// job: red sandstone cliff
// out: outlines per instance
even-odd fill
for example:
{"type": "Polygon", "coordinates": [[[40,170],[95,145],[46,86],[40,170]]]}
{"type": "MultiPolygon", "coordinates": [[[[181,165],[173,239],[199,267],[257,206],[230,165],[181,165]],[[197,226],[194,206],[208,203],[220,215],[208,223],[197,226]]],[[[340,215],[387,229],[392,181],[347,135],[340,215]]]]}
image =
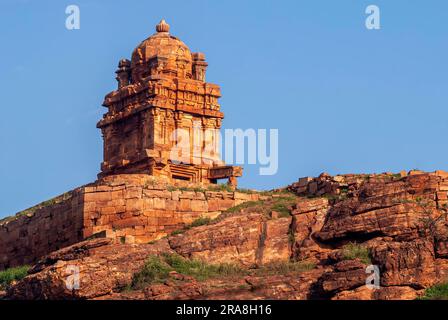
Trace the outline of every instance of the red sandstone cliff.
{"type": "Polygon", "coordinates": [[[197,226],[193,226],[149,243],[121,243],[114,238],[102,238],[83,241],[47,255],[31,268],[28,276],[9,288],[7,297],[13,299],[208,299],[333,299],[416,299],[428,287],[446,280],[448,269],[448,231],[446,218],[448,198],[448,172],[425,173],[414,171],[408,174],[356,175],[331,176],[323,174],[317,178],[304,178],[288,187],[294,196],[279,192],[254,196],[250,195],[236,208],[222,211],[217,218],[197,226]],[[175,268],[168,270],[165,277],[139,286],[129,286],[143,268],[148,257],[162,257],[159,262],[166,266],[168,256],[179,256],[186,261],[202,261],[208,265],[232,265],[237,271],[217,273],[201,278],[198,273],[184,275],[175,268]],[[372,289],[366,286],[367,265],[376,265],[380,272],[380,288],[372,289]],[[68,290],[65,281],[70,274],[66,266],[79,266],[80,289],[68,290]]]}

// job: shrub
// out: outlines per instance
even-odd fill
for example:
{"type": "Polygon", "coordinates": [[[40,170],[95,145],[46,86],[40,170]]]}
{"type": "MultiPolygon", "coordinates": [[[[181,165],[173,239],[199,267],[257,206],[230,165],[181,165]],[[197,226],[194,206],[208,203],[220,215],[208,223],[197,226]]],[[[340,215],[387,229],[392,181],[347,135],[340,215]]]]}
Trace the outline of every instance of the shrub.
{"type": "Polygon", "coordinates": [[[368,264],[370,265],[371,263],[370,253],[368,248],[359,244],[355,243],[349,243],[342,248],[342,258],[345,260],[352,260],[357,258],[361,260],[363,263],[368,264]]]}
{"type": "Polygon", "coordinates": [[[274,203],[271,205],[270,210],[272,211],[276,211],[279,213],[279,217],[289,217],[290,215],[291,210],[292,206],[296,203],[297,199],[296,197],[283,197],[279,198],[274,198],[274,203]]]}
{"type": "Polygon", "coordinates": [[[157,256],[150,256],[145,263],[141,271],[135,273],[133,277],[131,286],[135,289],[143,289],[146,285],[151,283],[160,282],[164,280],[168,277],[169,272],[173,270],[159,257],[157,256]]]}
{"type": "Polygon", "coordinates": [[[200,260],[192,260],[186,259],[179,255],[173,254],[165,254],[164,257],[166,263],[175,271],[181,274],[191,276],[201,281],[214,277],[241,274],[242,270],[238,266],[229,264],[219,264],[215,265],[206,263],[200,260]]]}
{"type": "Polygon", "coordinates": [[[279,217],[289,217],[291,209],[296,202],[298,197],[289,195],[290,194],[283,193],[278,196],[268,200],[248,201],[235,206],[230,208],[225,211],[227,213],[235,213],[250,208],[256,210],[260,213],[267,215],[272,211],[276,211],[279,213],[279,217]]]}
{"type": "Polygon", "coordinates": [[[195,220],[190,224],[186,225],[181,229],[173,231],[170,235],[172,236],[183,233],[191,228],[198,227],[198,226],[207,225],[213,221],[211,219],[207,217],[203,218],[202,217],[195,220]]]}
{"type": "Polygon", "coordinates": [[[7,288],[13,281],[18,281],[22,279],[27,275],[28,271],[30,268],[30,266],[26,265],[18,267],[12,268],[10,268],[0,272],[0,288],[3,289],[7,288]]]}
{"type": "Polygon", "coordinates": [[[421,297],[418,299],[425,300],[448,300],[448,283],[442,283],[426,289],[425,294],[421,297]]]}
{"type": "Polygon", "coordinates": [[[241,275],[247,272],[239,267],[240,266],[229,264],[208,264],[200,260],[188,259],[176,254],[164,254],[161,256],[150,256],[141,271],[140,271],[133,276],[131,288],[136,289],[141,289],[153,283],[162,282],[168,279],[169,274],[172,270],[184,275],[191,276],[200,281],[212,278],[223,276],[241,275]]]}
{"type": "Polygon", "coordinates": [[[209,224],[212,220],[210,218],[206,217],[204,218],[199,218],[195,220],[190,224],[186,227],[188,228],[191,228],[200,226],[209,224]]]}
{"type": "Polygon", "coordinates": [[[176,230],[170,233],[172,234],[169,235],[173,236],[177,235],[182,234],[187,230],[184,229],[178,229],[180,230],[176,230]]]}

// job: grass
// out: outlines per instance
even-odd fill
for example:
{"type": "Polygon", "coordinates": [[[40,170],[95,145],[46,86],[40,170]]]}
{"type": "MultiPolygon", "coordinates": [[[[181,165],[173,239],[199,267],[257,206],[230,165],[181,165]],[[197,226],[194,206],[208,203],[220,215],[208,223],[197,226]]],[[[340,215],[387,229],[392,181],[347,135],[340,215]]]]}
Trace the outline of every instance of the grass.
{"type": "Polygon", "coordinates": [[[290,197],[276,198],[270,208],[271,211],[276,211],[279,213],[279,217],[286,217],[290,216],[290,210],[297,200],[298,199],[294,196],[295,197],[290,197]]]}
{"type": "Polygon", "coordinates": [[[172,234],[169,235],[173,236],[177,235],[182,234],[187,230],[185,229],[178,229],[180,230],[176,230],[170,233],[172,234]]]}
{"type": "Polygon", "coordinates": [[[203,192],[207,191],[207,189],[200,187],[182,187],[172,186],[168,186],[167,189],[169,191],[186,191],[199,192],[203,192]]]}
{"type": "Polygon", "coordinates": [[[199,187],[188,187],[172,186],[167,186],[167,190],[170,191],[191,191],[198,192],[215,191],[219,191],[232,192],[234,191],[231,186],[230,186],[226,184],[212,184],[206,187],[206,188],[198,186],[199,187]]]}
{"type": "Polygon", "coordinates": [[[195,220],[190,224],[186,225],[181,229],[173,231],[170,235],[174,235],[181,234],[190,229],[196,227],[210,224],[213,220],[207,217],[202,217],[195,220]]]}
{"type": "Polygon", "coordinates": [[[420,296],[419,300],[448,300],[448,282],[436,285],[425,290],[425,294],[421,297],[420,296]]]}
{"type": "Polygon", "coordinates": [[[395,173],[397,174],[392,174],[392,176],[391,176],[393,180],[400,180],[402,177],[400,173],[395,173]]]}
{"type": "Polygon", "coordinates": [[[230,208],[225,211],[225,212],[230,213],[238,212],[244,209],[252,207],[261,206],[262,206],[264,202],[262,201],[248,201],[246,202],[245,202],[230,208]]]}
{"type": "Polygon", "coordinates": [[[13,281],[18,281],[22,279],[26,276],[28,271],[30,268],[30,266],[26,265],[18,267],[12,268],[10,268],[0,272],[0,289],[5,289],[9,286],[10,286],[13,281]]]}
{"type": "Polygon", "coordinates": [[[245,271],[236,265],[228,264],[208,264],[199,260],[190,260],[176,254],[164,254],[160,256],[151,255],[147,260],[141,271],[134,274],[130,287],[135,290],[142,289],[147,286],[154,283],[160,283],[166,281],[169,277],[170,272],[175,271],[180,274],[193,277],[199,281],[203,281],[210,278],[245,274],[245,271]]]}
{"type": "Polygon", "coordinates": [[[211,184],[203,188],[199,186],[197,187],[190,187],[172,186],[174,185],[167,186],[167,191],[185,191],[204,192],[208,191],[225,192],[236,192],[248,194],[258,194],[266,196],[279,195],[294,195],[294,193],[286,189],[270,190],[258,190],[242,188],[232,189],[232,187],[226,184],[211,184]]]}
{"type": "Polygon", "coordinates": [[[193,221],[191,224],[187,225],[187,228],[191,228],[200,226],[209,224],[212,220],[211,219],[207,217],[203,218],[202,217],[193,221]]]}
{"type": "Polygon", "coordinates": [[[349,243],[342,248],[342,256],[343,260],[352,260],[357,258],[361,260],[364,263],[369,265],[372,264],[369,249],[362,245],[355,243],[349,243]]]}
{"type": "Polygon", "coordinates": [[[339,202],[348,199],[349,195],[349,190],[347,186],[343,186],[339,188],[340,192],[339,194],[325,194],[321,196],[325,198],[327,199],[331,202],[339,202]]]}
{"type": "Polygon", "coordinates": [[[225,213],[234,213],[239,212],[245,209],[252,208],[256,208],[261,213],[268,215],[271,211],[276,211],[279,213],[279,217],[286,217],[290,216],[291,209],[295,204],[297,200],[297,196],[291,196],[285,195],[287,196],[282,196],[268,200],[248,201],[240,204],[236,206],[230,208],[225,211],[225,213]]]}
{"type": "Polygon", "coordinates": [[[317,266],[313,263],[305,261],[299,261],[297,262],[279,262],[271,263],[261,266],[259,269],[255,269],[255,275],[263,276],[268,275],[284,275],[292,273],[299,273],[307,271],[314,269],[317,266]]]}
{"type": "Polygon", "coordinates": [[[141,270],[134,274],[131,284],[123,289],[126,290],[140,290],[154,283],[162,283],[169,279],[170,272],[174,271],[180,274],[192,277],[199,281],[202,281],[213,278],[222,278],[227,277],[253,275],[260,276],[298,273],[310,270],[315,268],[314,264],[305,261],[293,262],[277,262],[264,265],[257,269],[244,269],[234,264],[209,264],[200,260],[188,259],[176,254],[169,254],[165,253],[160,256],[153,255],[149,256],[141,270]]]}

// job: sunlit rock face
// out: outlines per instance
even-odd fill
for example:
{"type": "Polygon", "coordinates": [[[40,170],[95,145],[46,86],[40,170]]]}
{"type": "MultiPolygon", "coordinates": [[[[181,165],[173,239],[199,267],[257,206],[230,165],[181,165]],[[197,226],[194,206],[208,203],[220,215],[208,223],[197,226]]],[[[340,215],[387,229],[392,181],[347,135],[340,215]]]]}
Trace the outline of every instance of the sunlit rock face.
{"type": "Polygon", "coordinates": [[[156,32],[137,46],[133,52],[131,61],[124,59],[120,60],[117,72],[118,89],[106,95],[103,105],[109,109],[97,126],[101,129],[104,141],[104,160],[101,166],[100,176],[122,173],[144,173],[164,178],[173,182],[180,180],[203,184],[216,183],[218,179],[227,178],[232,186],[236,186],[236,177],[242,174],[242,167],[226,166],[220,158],[219,151],[219,131],[224,114],[220,110],[218,99],[221,95],[219,86],[205,81],[207,65],[204,53],[191,53],[190,49],[180,40],[169,33],[170,27],[163,19],[156,27],[156,32]]]}

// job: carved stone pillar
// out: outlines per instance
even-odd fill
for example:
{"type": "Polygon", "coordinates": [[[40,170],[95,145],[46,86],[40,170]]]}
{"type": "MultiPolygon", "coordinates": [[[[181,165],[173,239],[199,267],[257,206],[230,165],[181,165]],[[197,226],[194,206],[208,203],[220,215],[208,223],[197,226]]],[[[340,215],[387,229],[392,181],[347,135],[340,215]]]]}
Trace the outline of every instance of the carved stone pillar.
{"type": "Polygon", "coordinates": [[[198,52],[199,53],[194,53],[192,54],[193,62],[192,67],[193,79],[205,82],[206,70],[208,65],[205,61],[205,54],[198,52]]]}

